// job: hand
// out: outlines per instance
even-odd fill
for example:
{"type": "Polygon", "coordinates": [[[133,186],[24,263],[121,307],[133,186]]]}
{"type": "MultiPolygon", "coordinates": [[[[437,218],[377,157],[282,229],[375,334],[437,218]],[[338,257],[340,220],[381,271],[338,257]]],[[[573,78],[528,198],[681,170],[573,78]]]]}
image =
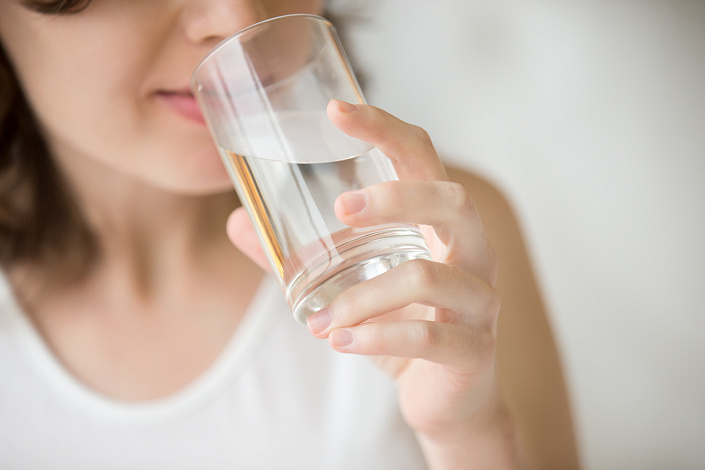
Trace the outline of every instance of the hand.
{"type": "MultiPolygon", "coordinates": [[[[467,438],[495,428],[498,421],[506,422],[495,376],[495,339],[500,301],[494,287],[498,265],[496,254],[486,238],[478,211],[469,195],[461,185],[448,181],[445,170],[427,134],[422,129],[408,124],[375,107],[332,101],[328,107],[329,118],[345,133],[373,144],[392,160],[401,181],[383,183],[339,196],[336,202],[336,214],[343,223],[356,227],[395,222],[420,224],[432,250],[433,261],[413,260],[343,292],[326,308],[308,318],[309,329],[317,338],[327,338],[332,348],[341,352],[374,356],[397,381],[402,412],[410,427],[430,446],[466,446],[467,438]]],[[[242,237],[243,214],[235,212],[229,222],[230,238],[242,237]]],[[[249,245],[240,238],[237,245],[251,254],[257,241],[250,236],[249,245]]]]}

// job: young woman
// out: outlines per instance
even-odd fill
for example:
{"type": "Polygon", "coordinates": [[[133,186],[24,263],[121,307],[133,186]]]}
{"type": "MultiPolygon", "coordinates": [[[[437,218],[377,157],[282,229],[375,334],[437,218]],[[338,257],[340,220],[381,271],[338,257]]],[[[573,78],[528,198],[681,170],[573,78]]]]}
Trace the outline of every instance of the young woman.
{"type": "Polygon", "coordinates": [[[433,226],[434,262],[410,262],[341,294],[325,312],[309,318],[308,331],[291,319],[278,291],[261,268],[262,255],[187,86],[196,62],[224,37],[261,19],[291,13],[323,13],[324,0],[0,0],[0,255],[4,274],[0,288],[0,468],[405,468],[573,468],[578,466],[567,397],[556,350],[514,219],[500,196],[489,186],[467,174],[453,173],[451,182],[426,133],[376,108],[331,102],[328,115],[341,130],[377,145],[394,163],[402,181],[339,196],[336,212],[345,224],[361,226],[393,221],[433,226]]]}

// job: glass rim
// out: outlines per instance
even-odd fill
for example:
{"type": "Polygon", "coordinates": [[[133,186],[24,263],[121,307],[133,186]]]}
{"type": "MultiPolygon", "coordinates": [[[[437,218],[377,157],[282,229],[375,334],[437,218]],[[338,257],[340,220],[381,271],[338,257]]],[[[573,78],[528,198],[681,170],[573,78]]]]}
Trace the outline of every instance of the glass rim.
{"type": "Polygon", "coordinates": [[[304,18],[326,24],[328,27],[332,27],[332,23],[327,19],[319,15],[303,13],[290,14],[272,17],[258,22],[239,30],[223,39],[201,58],[195,67],[191,75],[190,86],[191,91],[195,92],[195,86],[196,78],[204,64],[207,61],[221,50],[227,46],[227,44],[236,38],[254,29],[273,22],[288,19],[304,18]]]}

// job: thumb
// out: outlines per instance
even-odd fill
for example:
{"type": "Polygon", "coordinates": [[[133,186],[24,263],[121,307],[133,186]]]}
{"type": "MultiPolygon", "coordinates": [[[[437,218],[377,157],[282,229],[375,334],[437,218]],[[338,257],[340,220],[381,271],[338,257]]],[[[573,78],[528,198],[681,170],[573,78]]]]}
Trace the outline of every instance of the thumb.
{"type": "Polygon", "coordinates": [[[228,218],[226,226],[227,235],[233,244],[241,251],[267,272],[271,272],[271,268],[250,220],[244,208],[240,207],[232,212],[228,218]]]}

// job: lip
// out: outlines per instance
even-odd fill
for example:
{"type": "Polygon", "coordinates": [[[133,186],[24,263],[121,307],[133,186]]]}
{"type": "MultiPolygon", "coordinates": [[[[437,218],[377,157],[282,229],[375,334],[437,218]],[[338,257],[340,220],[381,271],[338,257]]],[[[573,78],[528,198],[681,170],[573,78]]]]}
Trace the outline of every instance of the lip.
{"type": "Polygon", "coordinates": [[[160,90],[156,92],[156,98],[163,103],[178,115],[189,120],[205,126],[205,120],[195,98],[189,90],[160,90]]]}

